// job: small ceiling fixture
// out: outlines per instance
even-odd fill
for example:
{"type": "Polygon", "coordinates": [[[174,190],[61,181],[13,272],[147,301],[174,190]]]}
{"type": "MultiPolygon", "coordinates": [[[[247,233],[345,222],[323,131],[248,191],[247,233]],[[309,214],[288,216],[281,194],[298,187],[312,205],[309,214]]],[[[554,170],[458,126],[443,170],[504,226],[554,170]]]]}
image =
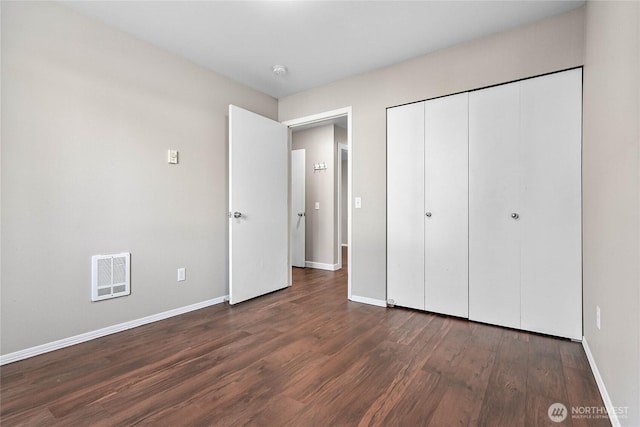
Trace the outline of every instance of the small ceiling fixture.
{"type": "Polygon", "coordinates": [[[287,69],[284,65],[274,65],[272,68],[273,73],[278,76],[282,76],[286,74],[288,70],[287,69]]]}

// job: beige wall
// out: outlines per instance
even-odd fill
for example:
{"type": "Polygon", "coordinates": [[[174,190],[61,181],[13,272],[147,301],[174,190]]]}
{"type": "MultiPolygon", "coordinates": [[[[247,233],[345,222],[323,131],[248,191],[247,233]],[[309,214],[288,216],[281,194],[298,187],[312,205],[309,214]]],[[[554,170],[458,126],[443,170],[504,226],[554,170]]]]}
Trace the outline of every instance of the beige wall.
{"type": "Polygon", "coordinates": [[[292,149],[305,149],[305,195],[306,225],[305,243],[306,261],[333,265],[335,261],[334,237],[336,225],[335,220],[334,179],[335,170],[334,159],[334,127],[331,123],[326,125],[292,133],[292,149]],[[328,169],[321,171],[313,171],[316,163],[326,163],[328,169]],[[320,209],[316,210],[313,205],[319,201],[320,209]]]}
{"type": "Polygon", "coordinates": [[[1,350],[4,354],[165,311],[226,295],[227,210],[226,151],[227,104],[232,103],[276,119],[278,101],[53,3],[1,2],[2,85],[1,210],[1,350]],[[128,251],[132,254],[132,295],[96,303],[90,303],[90,261],[92,255],[128,251]],[[180,165],[168,165],[166,160],[168,148],[179,150],[180,165]],[[187,282],[176,283],[176,268],[186,267],[187,282]]]}
{"type": "Polygon", "coordinates": [[[386,143],[385,132],[386,120],[385,109],[391,106],[467,90],[582,65],[583,55],[583,8],[531,25],[474,41],[402,63],[394,66],[340,81],[281,99],[279,103],[279,120],[288,120],[348,106],[353,106],[352,127],[353,197],[362,197],[362,209],[353,209],[352,238],[352,295],[382,300],[386,300],[386,196],[386,143]]]}
{"type": "Polygon", "coordinates": [[[614,406],[629,407],[628,419],[621,419],[622,425],[640,426],[640,176],[640,33],[640,2],[588,2],[586,6],[585,31],[583,172],[584,334],[614,406]],[[595,319],[596,306],[601,307],[601,330],[597,329],[595,319]]]}

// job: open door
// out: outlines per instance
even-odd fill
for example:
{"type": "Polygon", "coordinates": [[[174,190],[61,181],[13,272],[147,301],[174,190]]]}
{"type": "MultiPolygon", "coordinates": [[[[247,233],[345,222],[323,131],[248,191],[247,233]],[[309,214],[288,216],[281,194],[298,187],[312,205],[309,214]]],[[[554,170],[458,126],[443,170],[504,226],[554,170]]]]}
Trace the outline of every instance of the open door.
{"type": "Polygon", "coordinates": [[[235,304],[289,286],[288,233],[289,220],[288,205],[288,150],[287,127],[280,123],[235,106],[229,105],[229,292],[230,304],[235,304]]]}
{"type": "Polygon", "coordinates": [[[292,253],[291,258],[292,266],[297,267],[305,267],[305,262],[306,258],[305,253],[306,214],[305,209],[305,169],[305,165],[306,153],[304,149],[291,150],[291,249],[292,253]]]}

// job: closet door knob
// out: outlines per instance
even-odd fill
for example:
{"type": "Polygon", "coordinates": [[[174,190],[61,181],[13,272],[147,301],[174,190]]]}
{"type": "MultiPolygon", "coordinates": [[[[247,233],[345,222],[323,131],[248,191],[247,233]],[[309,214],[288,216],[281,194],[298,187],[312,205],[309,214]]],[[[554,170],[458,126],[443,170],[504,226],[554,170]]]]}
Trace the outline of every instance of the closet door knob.
{"type": "Polygon", "coordinates": [[[514,213],[511,214],[511,216],[512,218],[517,220],[518,218],[519,220],[519,214],[514,212],[514,213]]]}
{"type": "Polygon", "coordinates": [[[237,211],[233,213],[234,218],[240,218],[242,217],[242,213],[241,212],[237,212],[237,211]]]}
{"type": "Polygon", "coordinates": [[[426,212],[426,217],[431,217],[432,215],[432,213],[430,212],[426,212]]]}

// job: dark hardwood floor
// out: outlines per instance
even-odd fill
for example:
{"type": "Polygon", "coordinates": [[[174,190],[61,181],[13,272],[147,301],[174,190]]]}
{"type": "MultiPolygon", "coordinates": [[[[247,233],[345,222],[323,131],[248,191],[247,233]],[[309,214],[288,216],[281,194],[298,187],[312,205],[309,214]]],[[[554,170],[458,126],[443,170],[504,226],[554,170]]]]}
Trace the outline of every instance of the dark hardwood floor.
{"type": "Polygon", "coordinates": [[[346,301],[346,267],[337,272],[295,268],[293,287],[232,307],[225,303],[4,366],[0,370],[1,425],[45,425],[86,426],[170,425],[359,426],[478,425],[483,426],[610,425],[607,419],[581,419],[569,417],[561,424],[552,423],[547,414],[550,403],[559,402],[568,407],[603,406],[582,347],[578,343],[480,324],[459,319],[403,309],[387,309],[346,301]]]}

